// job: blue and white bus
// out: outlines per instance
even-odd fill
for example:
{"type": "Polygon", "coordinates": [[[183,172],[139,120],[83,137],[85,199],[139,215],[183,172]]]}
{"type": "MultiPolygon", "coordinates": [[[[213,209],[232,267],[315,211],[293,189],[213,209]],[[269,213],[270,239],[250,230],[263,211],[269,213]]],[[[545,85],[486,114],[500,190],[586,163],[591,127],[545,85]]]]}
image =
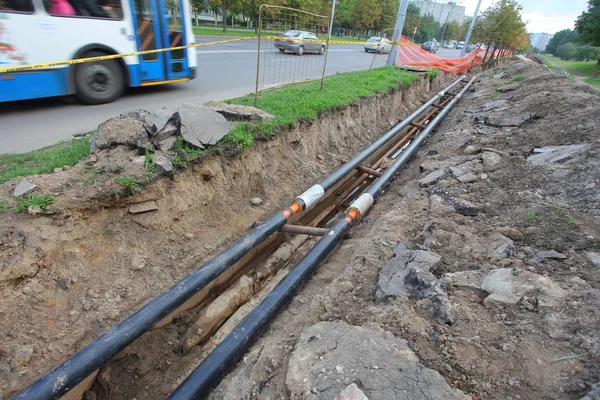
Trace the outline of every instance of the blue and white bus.
{"type": "MultiPolygon", "coordinates": [[[[195,41],[191,25],[191,11],[189,0],[0,0],[0,69],[17,66],[50,63],[91,57],[182,46],[191,44],[195,41]]],[[[186,81],[195,78],[197,61],[194,48],[183,49],[114,59],[9,73],[0,73],[0,102],[68,95],[73,94],[81,102],[87,104],[98,104],[112,102],[122,94],[126,87],[146,86],[186,81]]]]}

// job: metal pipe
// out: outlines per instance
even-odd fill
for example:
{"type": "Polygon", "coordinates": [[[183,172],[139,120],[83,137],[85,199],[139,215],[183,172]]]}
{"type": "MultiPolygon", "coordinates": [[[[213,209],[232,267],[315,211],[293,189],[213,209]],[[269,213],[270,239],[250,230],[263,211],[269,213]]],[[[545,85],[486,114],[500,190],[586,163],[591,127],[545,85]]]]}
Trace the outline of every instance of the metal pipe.
{"type": "Polygon", "coordinates": [[[463,89],[411,144],[405,153],[394,162],[384,173],[381,178],[377,179],[353,204],[348,210],[346,216],[333,225],[329,234],[321,238],[315,245],[298,263],[278,285],[240,323],[182,383],[170,396],[169,400],[189,400],[202,398],[208,395],[209,391],[218,384],[231,366],[239,360],[254,340],[284,305],[288,303],[294,294],[316,269],[320,264],[341,241],[346,231],[372,206],[374,199],[382,193],[382,189],[390,182],[398,171],[420,146],[431,131],[443,118],[473,82],[474,77],[463,89]]]}
{"type": "MultiPolygon", "coordinates": [[[[280,228],[280,232],[296,234],[308,235],[313,236],[323,236],[329,233],[330,229],[325,228],[321,228],[299,225],[287,224],[280,228]]],[[[344,238],[348,239],[353,237],[351,232],[347,232],[344,238]]],[[[253,226],[257,226],[263,223],[262,221],[256,221],[253,226]]]]}

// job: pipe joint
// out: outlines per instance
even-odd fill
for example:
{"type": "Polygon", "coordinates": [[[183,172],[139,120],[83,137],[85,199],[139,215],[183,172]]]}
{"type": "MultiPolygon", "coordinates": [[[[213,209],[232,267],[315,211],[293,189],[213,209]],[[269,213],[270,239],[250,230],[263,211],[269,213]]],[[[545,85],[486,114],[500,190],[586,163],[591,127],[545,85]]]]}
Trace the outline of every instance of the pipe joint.
{"type": "Polygon", "coordinates": [[[302,205],[302,210],[306,210],[318,201],[324,194],[324,188],[318,184],[313,186],[296,198],[296,202],[302,205]]]}
{"type": "Polygon", "coordinates": [[[368,211],[374,203],[374,199],[372,195],[368,193],[363,193],[360,197],[355,200],[350,206],[347,212],[351,216],[352,216],[354,220],[360,220],[368,211]],[[354,212],[358,213],[354,216],[354,212]]]}

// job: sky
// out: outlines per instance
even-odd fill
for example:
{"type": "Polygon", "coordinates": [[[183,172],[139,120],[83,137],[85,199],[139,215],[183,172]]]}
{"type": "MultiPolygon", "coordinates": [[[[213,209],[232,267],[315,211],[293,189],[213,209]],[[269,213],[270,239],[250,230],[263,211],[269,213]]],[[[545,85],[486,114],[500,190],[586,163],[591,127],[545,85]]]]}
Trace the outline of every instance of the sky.
{"type": "MultiPolygon", "coordinates": [[[[578,16],[585,10],[587,10],[587,0],[517,0],[523,7],[523,20],[527,23],[528,33],[548,33],[553,34],[564,29],[574,29],[574,23],[578,16]]],[[[466,16],[473,16],[478,0],[458,0],[458,4],[466,7],[466,16]]],[[[483,0],[481,7],[480,12],[486,9],[492,4],[492,0],[483,0]]]]}

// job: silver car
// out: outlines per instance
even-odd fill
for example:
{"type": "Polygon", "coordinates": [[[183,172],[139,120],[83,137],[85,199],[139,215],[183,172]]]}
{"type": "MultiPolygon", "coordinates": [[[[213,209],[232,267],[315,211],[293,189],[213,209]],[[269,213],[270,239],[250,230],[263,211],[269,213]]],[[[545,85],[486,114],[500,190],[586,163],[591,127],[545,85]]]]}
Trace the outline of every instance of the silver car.
{"type": "Polygon", "coordinates": [[[281,53],[287,51],[295,53],[298,55],[302,55],[306,53],[313,53],[321,55],[325,53],[325,43],[319,40],[315,34],[309,32],[294,30],[290,30],[275,38],[274,45],[281,53]]]}
{"type": "Polygon", "coordinates": [[[391,53],[392,45],[389,39],[385,38],[377,37],[371,37],[365,42],[364,49],[365,53],[366,52],[391,53]]]}

